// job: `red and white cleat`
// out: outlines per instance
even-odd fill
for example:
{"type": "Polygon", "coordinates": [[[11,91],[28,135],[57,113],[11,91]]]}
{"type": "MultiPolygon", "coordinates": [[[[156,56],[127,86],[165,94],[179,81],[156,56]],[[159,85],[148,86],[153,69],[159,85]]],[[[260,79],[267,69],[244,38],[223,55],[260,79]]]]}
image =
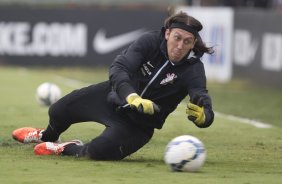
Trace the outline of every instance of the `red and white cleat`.
{"type": "Polygon", "coordinates": [[[60,155],[64,150],[67,145],[74,144],[79,145],[83,145],[83,143],[79,140],[73,140],[68,142],[62,143],[61,143],[45,142],[39,144],[34,147],[34,154],[37,155],[60,155]]]}
{"type": "Polygon", "coordinates": [[[25,127],[17,129],[12,132],[12,137],[16,140],[23,143],[27,144],[28,143],[39,143],[44,142],[41,139],[43,130],[36,128],[28,127],[25,127]]]}

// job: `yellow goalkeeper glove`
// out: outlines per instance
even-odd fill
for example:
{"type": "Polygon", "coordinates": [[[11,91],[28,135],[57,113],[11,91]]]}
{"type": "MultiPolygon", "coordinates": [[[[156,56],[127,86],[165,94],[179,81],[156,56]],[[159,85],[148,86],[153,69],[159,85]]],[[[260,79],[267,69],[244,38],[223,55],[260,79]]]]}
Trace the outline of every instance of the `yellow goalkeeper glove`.
{"type": "Polygon", "coordinates": [[[197,96],[191,100],[187,105],[186,114],[188,114],[188,119],[193,122],[197,125],[200,126],[204,124],[206,119],[206,118],[203,105],[203,98],[201,98],[198,96],[197,96]]]}
{"type": "Polygon", "coordinates": [[[160,111],[159,110],[159,107],[150,100],[141,98],[138,94],[134,93],[132,93],[126,97],[126,100],[132,109],[136,110],[141,113],[152,115],[156,112],[160,111]]]}

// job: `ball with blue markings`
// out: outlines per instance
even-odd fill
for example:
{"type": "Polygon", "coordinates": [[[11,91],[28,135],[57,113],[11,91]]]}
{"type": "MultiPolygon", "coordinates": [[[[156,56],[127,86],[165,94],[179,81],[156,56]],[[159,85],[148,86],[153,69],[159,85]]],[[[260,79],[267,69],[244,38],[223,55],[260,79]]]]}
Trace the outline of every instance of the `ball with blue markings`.
{"type": "Polygon", "coordinates": [[[169,166],[172,171],[185,172],[194,172],[199,170],[203,165],[205,161],[206,157],[206,152],[204,144],[197,138],[193,136],[189,135],[183,135],[175,138],[170,141],[166,147],[165,152],[164,159],[165,163],[169,166]]]}
{"type": "Polygon", "coordinates": [[[42,106],[49,106],[53,104],[61,98],[61,90],[56,84],[48,82],[46,82],[39,85],[36,91],[36,99],[38,103],[42,106]]]}

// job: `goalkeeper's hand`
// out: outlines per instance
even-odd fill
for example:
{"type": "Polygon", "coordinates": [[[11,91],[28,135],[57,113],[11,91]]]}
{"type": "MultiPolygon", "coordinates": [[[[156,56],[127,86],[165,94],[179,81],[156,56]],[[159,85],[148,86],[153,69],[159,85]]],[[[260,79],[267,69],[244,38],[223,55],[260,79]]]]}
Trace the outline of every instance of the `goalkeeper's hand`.
{"type": "Polygon", "coordinates": [[[130,93],[126,98],[126,100],[132,109],[136,110],[140,113],[152,115],[155,113],[160,111],[159,107],[154,103],[150,100],[141,98],[138,94],[134,93],[130,93]]]}
{"type": "Polygon", "coordinates": [[[188,114],[188,119],[193,122],[199,127],[200,127],[205,123],[206,119],[205,113],[203,105],[203,98],[197,96],[191,100],[190,101],[187,105],[186,114],[188,114]]]}

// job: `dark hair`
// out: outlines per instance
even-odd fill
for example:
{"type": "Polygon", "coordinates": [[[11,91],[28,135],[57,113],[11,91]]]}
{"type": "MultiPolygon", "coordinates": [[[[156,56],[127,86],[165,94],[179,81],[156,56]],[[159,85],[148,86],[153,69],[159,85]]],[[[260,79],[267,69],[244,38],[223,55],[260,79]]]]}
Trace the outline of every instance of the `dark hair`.
{"type": "MultiPolygon", "coordinates": [[[[170,16],[164,21],[164,27],[167,29],[171,29],[171,28],[172,23],[179,23],[188,25],[194,29],[198,32],[202,30],[203,28],[203,27],[200,21],[199,21],[193,17],[181,11],[181,12],[178,13],[170,16]]],[[[215,53],[213,47],[207,47],[203,41],[202,40],[200,36],[198,37],[197,38],[197,42],[196,42],[193,50],[197,52],[201,52],[211,54],[215,53]]]]}

